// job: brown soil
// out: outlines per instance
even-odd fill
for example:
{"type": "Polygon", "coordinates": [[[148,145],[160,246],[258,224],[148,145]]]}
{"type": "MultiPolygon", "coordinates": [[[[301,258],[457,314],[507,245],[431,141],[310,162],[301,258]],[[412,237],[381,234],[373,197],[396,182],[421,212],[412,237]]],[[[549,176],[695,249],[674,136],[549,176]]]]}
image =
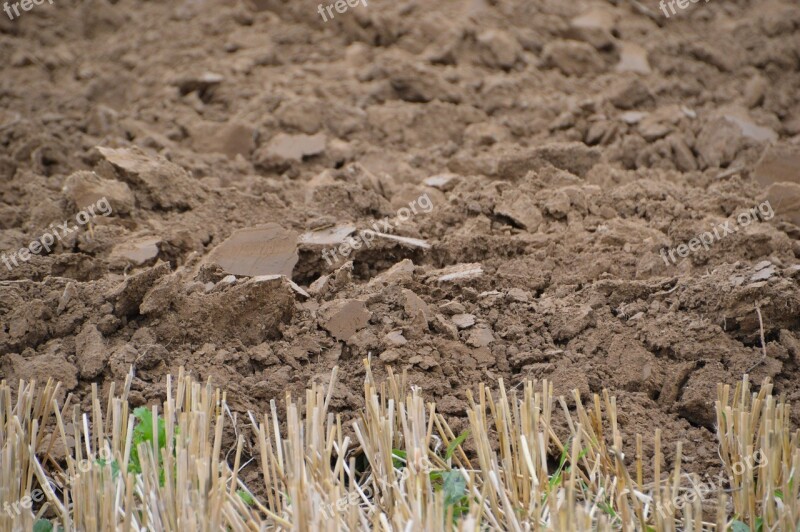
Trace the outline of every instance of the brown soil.
{"type": "Polygon", "coordinates": [[[168,2],[55,0],[0,25],[0,250],[11,254],[105,196],[114,209],[57,242],[51,253],[35,255],[11,270],[0,262],[0,377],[8,380],[55,377],[86,402],[92,381],[106,388],[135,368],[132,398],[142,404],[163,399],[163,376],[182,367],[225,388],[235,409],[265,411],[288,392],[298,397],[313,380],[326,381],[335,364],[343,368],[332,406],[347,417],[359,406],[367,356],[378,376],[402,368],[461,430],[466,393],[481,381],[551,379],[560,394],[577,388],[585,399],[605,388],[617,396],[628,451],[640,432],[651,456],[653,428],[662,428],[668,461],[679,439],[689,471],[704,471],[718,462],[713,431],[716,382],[736,383],[748,369],[756,383],[769,375],[790,401],[800,398],[800,8],[794,0],[702,1],[667,19],[653,1],[455,0],[437,2],[372,0],[323,23],[314,0],[191,0],[168,2]],[[767,201],[774,212],[668,265],[661,254],[767,201]],[[355,235],[347,263],[321,255],[355,235]]]}

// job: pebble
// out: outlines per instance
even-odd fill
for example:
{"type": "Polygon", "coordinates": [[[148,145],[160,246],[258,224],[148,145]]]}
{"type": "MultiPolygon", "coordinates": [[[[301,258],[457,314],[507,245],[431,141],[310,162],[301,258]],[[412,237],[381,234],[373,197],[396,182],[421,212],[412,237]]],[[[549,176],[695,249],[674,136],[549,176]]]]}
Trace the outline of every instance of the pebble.
{"type": "Polygon", "coordinates": [[[204,262],[217,264],[230,274],[245,276],[282,275],[291,278],[294,267],[298,261],[297,242],[297,234],[274,223],[262,226],[238,230],[210,253],[204,262]]]}
{"type": "Polygon", "coordinates": [[[460,329],[467,329],[471,327],[476,323],[476,317],[472,314],[457,314],[452,316],[452,320],[455,325],[460,329]]]}
{"type": "Polygon", "coordinates": [[[363,301],[352,299],[343,299],[328,302],[321,306],[319,310],[319,317],[320,325],[338,340],[346,342],[351,337],[359,330],[367,326],[372,315],[363,301]]]}

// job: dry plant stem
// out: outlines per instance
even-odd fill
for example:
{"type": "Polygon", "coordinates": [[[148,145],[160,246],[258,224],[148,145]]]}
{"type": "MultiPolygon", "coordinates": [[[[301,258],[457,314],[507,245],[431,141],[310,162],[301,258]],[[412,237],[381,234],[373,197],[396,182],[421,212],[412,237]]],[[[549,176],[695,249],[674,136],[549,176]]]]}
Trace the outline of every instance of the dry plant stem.
{"type": "Polygon", "coordinates": [[[616,400],[606,392],[592,396],[588,409],[577,392],[573,409],[552,394],[552,383],[525,381],[520,389],[478,387],[476,394],[468,393],[469,445],[457,446],[451,458],[442,453],[457,437],[433,403],[426,403],[419,389],[406,387],[405,377],[389,372],[388,381],[377,384],[367,361],[364,411],[352,426],[356,441],[351,441],[340,417],[329,412],[337,371],[327,386],[313,385],[299,402],[287,394],[284,420],[280,419],[275,401],[264,417],[249,413],[254,453],[265,487],[247,486],[241,472],[251,461],[247,433],[236,426],[231,450],[222,449],[228,419],[237,424],[223,393],[180,372],[176,382],[168,378],[165,402],[149,407],[153,430],[147,442],[133,442],[136,422],[127,400],[130,378],[118,396],[114,386],[104,405],[95,386],[87,413],[72,404],[70,415],[55,399],[59,386],[50,381],[39,391],[34,383],[20,383],[14,403],[10,385],[0,383],[0,503],[14,503],[39,486],[47,500],[37,511],[0,512],[0,529],[29,530],[40,515],[68,530],[331,530],[565,530],[727,530],[736,518],[752,528],[762,522],[765,530],[796,530],[800,522],[800,489],[792,474],[800,469],[800,432],[791,433],[789,406],[774,396],[768,379],[755,394],[746,376],[737,386],[719,385],[716,407],[720,459],[731,488],[708,495],[718,499],[716,524],[704,523],[700,497],[678,510],[674,500],[689,488],[681,484],[682,446],[678,445],[669,469],[665,469],[660,429],[655,432],[654,481],[644,485],[645,459],[642,435],[635,437],[632,471],[627,468],[616,400]],[[73,434],[63,468],[51,452],[73,434]],[[135,444],[141,473],[130,470],[135,444]],[[239,497],[239,489],[254,497],[251,505],[239,497]],[[356,453],[364,453],[366,471],[357,464],[356,453]],[[560,465],[556,472],[548,463],[556,458],[560,465]],[[162,425],[167,439],[158,441],[162,425]]]}
{"type": "Polygon", "coordinates": [[[755,364],[747,370],[747,374],[751,373],[753,369],[754,369],[765,362],[767,357],[767,354],[765,341],[764,328],[762,316],[760,309],[757,302],[755,306],[758,317],[760,329],[760,337],[762,352],[762,358],[755,364]]]}

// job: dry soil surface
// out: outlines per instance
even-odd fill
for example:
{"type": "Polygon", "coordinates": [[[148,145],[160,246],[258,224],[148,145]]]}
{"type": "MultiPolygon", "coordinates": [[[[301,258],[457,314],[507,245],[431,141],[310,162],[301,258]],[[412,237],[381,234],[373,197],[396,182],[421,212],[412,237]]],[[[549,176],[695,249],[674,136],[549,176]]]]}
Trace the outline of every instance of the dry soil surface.
{"type": "Polygon", "coordinates": [[[577,388],[585,400],[606,388],[617,397],[629,452],[639,432],[651,457],[654,427],[662,427],[668,467],[679,439],[688,469],[703,472],[716,463],[713,404],[717,382],[736,383],[748,370],[756,383],[769,376],[790,401],[800,397],[800,6],[793,0],[695,2],[667,17],[655,0],[626,1],[548,0],[370,0],[322,19],[318,1],[236,0],[134,1],[60,0],[35,5],[12,20],[0,13],[0,244],[0,375],[9,380],[55,378],[84,402],[94,381],[105,391],[134,367],[132,402],[142,404],[163,400],[163,377],[181,367],[226,389],[236,411],[265,411],[289,391],[297,398],[313,380],[326,382],[334,365],[342,369],[331,408],[348,419],[361,406],[366,357],[378,376],[403,369],[460,431],[467,391],[484,382],[551,379],[560,395],[577,388]]]}

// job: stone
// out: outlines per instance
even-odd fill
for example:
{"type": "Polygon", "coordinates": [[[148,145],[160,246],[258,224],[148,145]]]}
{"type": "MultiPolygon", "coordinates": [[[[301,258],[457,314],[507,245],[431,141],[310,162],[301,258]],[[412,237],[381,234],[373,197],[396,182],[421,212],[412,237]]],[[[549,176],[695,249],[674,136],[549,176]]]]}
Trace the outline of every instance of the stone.
{"type": "Polygon", "coordinates": [[[604,72],[606,67],[603,59],[593,46],[584,42],[560,40],[547,43],[541,53],[544,68],[555,68],[561,71],[565,76],[579,76],[604,72]]]}
{"type": "Polygon", "coordinates": [[[377,232],[373,234],[375,237],[396,242],[408,247],[426,249],[431,249],[431,245],[427,241],[420,239],[377,232]]]}
{"type": "Polygon", "coordinates": [[[458,328],[452,323],[442,314],[435,314],[433,322],[433,327],[435,331],[441,333],[445,335],[452,340],[458,340],[458,328]]]}
{"type": "Polygon", "coordinates": [[[207,264],[217,264],[227,272],[235,275],[246,276],[281,275],[291,278],[293,269],[299,259],[297,250],[298,238],[297,234],[274,223],[264,225],[235,231],[231,236],[213,250],[204,261],[207,264]]]}
{"type": "Polygon", "coordinates": [[[487,122],[479,122],[468,125],[464,132],[464,143],[468,146],[490,146],[502,142],[507,142],[512,140],[512,136],[509,128],[499,123],[487,122]]]}
{"type": "Polygon", "coordinates": [[[527,194],[521,193],[517,190],[509,190],[503,192],[497,204],[494,209],[495,214],[509,218],[514,224],[531,233],[535,233],[541,224],[543,219],[542,213],[531,198],[527,194]]]}
{"type": "Polygon", "coordinates": [[[299,236],[298,242],[302,247],[325,246],[323,247],[337,246],[348,241],[348,237],[357,230],[356,226],[352,224],[344,224],[308,232],[299,236]]]}
{"type": "Polygon", "coordinates": [[[450,301],[440,305],[439,308],[444,313],[449,315],[462,314],[466,312],[465,306],[461,303],[457,301],[450,301]]]}
{"type": "Polygon", "coordinates": [[[459,177],[457,174],[449,173],[443,173],[445,174],[440,174],[427,178],[422,182],[427,186],[436,188],[442,191],[449,191],[454,187],[459,177]]]}
{"type": "Polygon", "coordinates": [[[326,147],[326,137],[324,134],[308,135],[291,135],[280,133],[267,142],[267,155],[283,159],[289,159],[301,161],[306,157],[317,155],[323,152],[326,147]]]}
{"type": "Polygon", "coordinates": [[[722,117],[740,128],[742,135],[746,138],[759,142],[773,142],[778,140],[779,136],[773,129],[756,124],[746,109],[737,107],[731,107],[721,112],[722,117]]]}
{"type": "Polygon", "coordinates": [[[181,94],[185,95],[195,91],[200,92],[204,92],[224,82],[224,76],[211,72],[204,72],[199,74],[188,74],[177,78],[171,83],[179,88],[181,94]]]}
{"type": "Polygon", "coordinates": [[[103,337],[94,324],[87,324],[75,338],[76,358],[78,368],[81,378],[86,379],[93,379],[99,376],[105,368],[109,358],[110,353],[105,344],[103,337]]]}
{"type": "Polygon", "coordinates": [[[486,347],[494,341],[493,335],[490,329],[482,327],[473,329],[467,341],[467,344],[473,347],[486,347]]]}
{"type": "Polygon", "coordinates": [[[476,320],[475,316],[472,314],[457,314],[453,315],[451,319],[458,329],[467,329],[471,327],[475,324],[476,320]]]}
{"type": "Polygon", "coordinates": [[[518,288],[512,288],[507,292],[507,296],[509,300],[517,302],[526,303],[530,301],[531,293],[525,290],[518,288]]]}
{"type": "Polygon", "coordinates": [[[620,114],[619,117],[620,120],[629,125],[635,125],[641,122],[644,118],[648,116],[648,113],[637,111],[627,111],[620,114]]]}
{"type": "Polygon", "coordinates": [[[142,237],[118,244],[113,248],[110,254],[110,259],[121,259],[132,263],[136,265],[142,265],[150,262],[156,259],[159,253],[159,246],[163,241],[157,237],[142,237]]]}
{"type": "Polygon", "coordinates": [[[113,212],[124,214],[130,213],[135,208],[135,197],[129,186],[125,182],[100,178],[96,173],[87,171],[79,171],[72,174],[65,180],[62,192],[78,210],[96,203],[103,198],[107,200],[113,212]]]}
{"type": "Polygon", "coordinates": [[[620,61],[615,67],[616,72],[632,72],[645,75],[650,74],[652,70],[649,63],[647,50],[638,43],[623,41],[618,44],[620,56],[620,61]]]}
{"type": "Polygon", "coordinates": [[[327,136],[322,133],[311,135],[300,134],[296,135],[291,135],[283,133],[278,133],[265,144],[256,150],[253,156],[255,165],[268,170],[283,171],[291,167],[292,163],[302,162],[311,157],[317,156],[325,152],[327,145],[327,136]]]}
{"type": "Polygon", "coordinates": [[[650,114],[644,117],[642,121],[639,124],[637,129],[640,135],[647,141],[652,143],[670,134],[674,129],[672,125],[663,121],[658,116],[650,114]]]}
{"type": "Polygon", "coordinates": [[[673,134],[668,139],[670,143],[674,157],[675,163],[678,169],[683,172],[693,171],[698,169],[698,164],[691,150],[682,134],[673,134]]]}
{"type": "Polygon", "coordinates": [[[761,269],[756,268],[758,271],[750,277],[750,281],[753,282],[764,281],[769,279],[776,274],[776,267],[771,264],[769,266],[761,269]]]}
{"type": "Polygon", "coordinates": [[[716,118],[706,123],[698,133],[694,148],[698,155],[698,160],[703,168],[714,168],[726,166],[733,161],[742,143],[742,136],[741,129],[735,124],[722,118],[716,118]]]}
{"type": "Polygon", "coordinates": [[[405,62],[392,63],[387,68],[391,87],[399,99],[413,103],[426,103],[437,99],[443,102],[458,104],[462,101],[461,91],[457,85],[446,80],[438,70],[421,64],[413,64],[405,62]]]}
{"type": "Polygon", "coordinates": [[[629,110],[649,102],[653,99],[652,94],[643,81],[638,78],[620,80],[615,86],[610,93],[609,100],[615,107],[625,110],[629,110]]]}
{"type": "Polygon", "coordinates": [[[556,218],[564,218],[569,214],[571,203],[569,197],[565,192],[559,190],[552,193],[545,203],[544,208],[550,215],[556,218]]]}
{"type": "Polygon", "coordinates": [[[402,293],[404,300],[404,313],[410,318],[415,318],[418,314],[422,314],[425,322],[430,322],[432,314],[427,304],[414,292],[408,289],[403,289],[402,293]]]}
{"type": "Polygon", "coordinates": [[[111,164],[118,169],[118,178],[129,184],[144,208],[151,210],[158,208],[167,209],[189,209],[192,205],[192,199],[197,195],[191,191],[197,190],[196,183],[183,168],[159,156],[150,155],[138,148],[123,148],[117,149],[102,147],[97,147],[100,154],[111,164]]]}
{"type": "Polygon", "coordinates": [[[603,8],[595,7],[584,12],[570,21],[569,28],[566,33],[566,37],[586,42],[599,50],[605,50],[613,47],[615,39],[612,34],[615,24],[615,16],[611,11],[603,8]]]}
{"type": "Polygon", "coordinates": [[[772,144],[765,149],[754,170],[754,176],[761,185],[766,187],[779,182],[790,182],[800,185],[800,146],[786,143],[772,144]]]}
{"type": "Polygon", "coordinates": [[[371,289],[380,284],[389,285],[401,284],[412,280],[415,267],[413,263],[410,259],[405,259],[400,262],[393,265],[392,267],[378,275],[369,281],[368,286],[371,289]]]}
{"type": "Polygon", "coordinates": [[[482,267],[480,263],[468,263],[466,264],[458,264],[434,271],[430,273],[430,276],[439,282],[451,282],[472,279],[483,275],[482,267]]]}
{"type": "Polygon", "coordinates": [[[136,315],[144,298],[147,293],[159,279],[169,274],[171,270],[169,264],[165,262],[161,262],[156,265],[134,275],[129,276],[120,284],[105,295],[105,299],[114,304],[113,313],[119,317],[130,317],[136,315]]]}
{"type": "Polygon", "coordinates": [[[407,339],[403,335],[402,330],[395,330],[385,335],[384,339],[387,344],[394,346],[402,346],[408,343],[407,339]]]}
{"type": "Polygon", "coordinates": [[[252,126],[233,120],[223,123],[206,122],[192,130],[193,144],[195,150],[201,153],[220,153],[226,155],[229,159],[233,159],[239,154],[248,159],[255,148],[255,130],[252,126]]]}
{"type": "Polygon", "coordinates": [[[402,355],[400,352],[394,349],[388,349],[379,355],[380,360],[385,363],[390,364],[400,359],[402,355]]]}
{"type": "Polygon", "coordinates": [[[800,227],[800,184],[787,182],[773,183],[767,190],[766,197],[778,217],[786,219],[795,225],[800,227]]]}
{"type": "Polygon", "coordinates": [[[496,29],[489,29],[478,34],[477,39],[482,60],[487,67],[494,68],[509,69],[513,67],[521,55],[523,50],[521,45],[512,35],[505,31],[496,29]]]}
{"type": "Polygon", "coordinates": [[[749,79],[745,85],[743,96],[743,102],[746,107],[751,108],[757,107],[763,103],[766,93],[770,86],[770,85],[767,79],[760,75],[756,75],[749,79]]]}
{"type": "Polygon", "coordinates": [[[338,340],[346,342],[351,337],[359,330],[367,326],[372,315],[363,301],[352,299],[343,299],[328,302],[322,305],[318,311],[319,321],[322,328],[326,330],[338,340]]]}

